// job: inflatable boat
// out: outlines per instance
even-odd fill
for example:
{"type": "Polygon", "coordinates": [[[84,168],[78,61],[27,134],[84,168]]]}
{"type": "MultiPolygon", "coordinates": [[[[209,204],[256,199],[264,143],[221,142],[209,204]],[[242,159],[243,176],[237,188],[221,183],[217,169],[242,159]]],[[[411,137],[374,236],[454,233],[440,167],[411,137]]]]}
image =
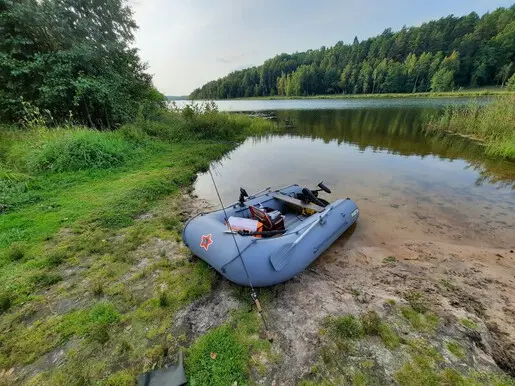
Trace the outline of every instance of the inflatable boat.
{"type": "Polygon", "coordinates": [[[183,241],[192,253],[205,261],[227,279],[239,285],[261,287],[274,285],[289,280],[307,267],[344,233],[359,218],[359,210],[355,202],[348,198],[337,200],[331,203],[317,196],[320,191],[331,192],[324,184],[320,182],[318,190],[311,190],[294,185],[275,190],[269,188],[250,196],[241,188],[239,201],[225,208],[208,213],[201,214],[189,220],[183,229],[183,241]]]}

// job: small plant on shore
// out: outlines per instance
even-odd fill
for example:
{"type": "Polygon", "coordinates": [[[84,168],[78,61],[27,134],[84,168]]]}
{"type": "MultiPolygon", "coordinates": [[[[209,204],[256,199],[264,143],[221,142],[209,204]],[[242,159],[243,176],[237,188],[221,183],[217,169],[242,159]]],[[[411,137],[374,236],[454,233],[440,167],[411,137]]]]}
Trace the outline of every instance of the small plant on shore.
{"type": "Polygon", "coordinates": [[[103,295],[104,294],[104,290],[103,283],[100,281],[98,280],[94,282],[92,286],[92,291],[94,296],[99,297],[103,295]]]}
{"type": "Polygon", "coordinates": [[[45,272],[41,272],[43,273],[38,273],[33,276],[32,277],[32,281],[35,285],[39,287],[44,288],[51,286],[57,283],[62,280],[62,278],[59,274],[55,273],[45,272]]]}
{"type": "Polygon", "coordinates": [[[19,243],[13,243],[10,247],[7,253],[7,259],[12,262],[18,261],[23,259],[25,255],[25,246],[19,243]]]}
{"type": "Polygon", "coordinates": [[[244,384],[247,372],[247,360],[248,352],[245,346],[238,341],[236,331],[229,325],[223,325],[200,337],[189,349],[187,353],[185,362],[186,370],[189,376],[189,383],[197,385],[221,385],[244,384]]]}
{"type": "Polygon", "coordinates": [[[478,329],[478,325],[473,321],[467,318],[462,318],[461,320],[460,318],[460,323],[465,327],[472,330],[476,330],[478,329]]]}
{"type": "Polygon", "coordinates": [[[460,359],[465,358],[466,354],[464,349],[463,349],[461,345],[454,341],[452,341],[447,343],[447,348],[455,357],[460,359]]]}
{"type": "Polygon", "coordinates": [[[392,256],[389,256],[383,259],[383,263],[387,264],[388,265],[392,265],[392,266],[396,264],[397,262],[397,261],[396,257],[392,256]]]}
{"type": "Polygon", "coordinates": [[[359,320],[355,316],[351,315],[339,316],[341,317],[331,316],[327,317],[323,322],[323,326],[328,330],[336,337],[342,339],[354,339],[359,338],[363,336],[363,328],[359,320]]]}
{"type": "Polygon", "coordinates": [[[401,307],[401,312],[405,319],[409,321],[413,328],[419,331],[434,331],[438,325],[440,320],[439,317],[429,310],[428,302],[423,293],[416,291],[408,291],[404,296],[410,306],[401,307]]]}
{"type": "Polygon", "coordinates": [[[379,335],[380,331],[381,321],[379,316],[376,311],[372,310],[365,313],[360,316],[361,326],[362,324],[363,332],[367,335],[379,335]]]}
{"type": "Polygon", "coordinates": [[[159,300],[159,306],[162,307],[166,307],[170,305],[170,301],[166,292],[164,291],[160,291],[158,298],[159,300]]]}
{"type": "Polygon", "coordinates": [[[12,302],[10,295],[6,293],[0,293],[0,314],[4,313],[4,312],[8,311],[11,306],[12,302]]]}
{"type": "Polygon", "coordinates": [[[405,298],[408,302],[412,309],[419,313],[423,313],[427,311],[428,310],[427,303],[427,302],[424,296],[421,292],[415,291],[410,291],[405,294],[405,298]]]}

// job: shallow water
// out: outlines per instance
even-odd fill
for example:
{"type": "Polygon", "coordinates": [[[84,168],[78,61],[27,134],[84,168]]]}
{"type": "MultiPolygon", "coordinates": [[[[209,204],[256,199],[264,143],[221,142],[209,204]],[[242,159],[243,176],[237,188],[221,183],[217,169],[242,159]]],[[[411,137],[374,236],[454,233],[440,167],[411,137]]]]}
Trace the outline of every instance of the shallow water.
{"type": "MultiPolygon", "coordinates": [[[[447,226],[456,226],[464,228],[455,237],[485,238],[498,244],[515,243],[515,165],[506,161],[489,159],[483,155],[480,146],[458,137],[439,137],[426,135],[422,130],[424,116],[450,103],[466,103],[463,99],[405,99],[401,100],[336,100],[228,101],[218,102],[220,109],[244,111],[264,111],[293,126],[286,134],[250,138],[220,161],[211,166],[225,206],[237,200],[240,185],[250,193],[269,186],[279,187],[294,183],[313,188],[321,180],[332,189],[333,193],[329,198],[350,197],[356,200],[362,212],[372,217],[377,214],[393,220],[385,222],[385,226],[409,227],[411,222],[426,222],[433,227],[430,233],[442,227],[440,219],[449,219],[447,226]]],[[[200,174],[195,186],[196,192],[200,197],[217,204],[217,199],[209,174],[200,174]]],[[[441,233],[448,236],[452,231],[442,228],[441,233]]]]}

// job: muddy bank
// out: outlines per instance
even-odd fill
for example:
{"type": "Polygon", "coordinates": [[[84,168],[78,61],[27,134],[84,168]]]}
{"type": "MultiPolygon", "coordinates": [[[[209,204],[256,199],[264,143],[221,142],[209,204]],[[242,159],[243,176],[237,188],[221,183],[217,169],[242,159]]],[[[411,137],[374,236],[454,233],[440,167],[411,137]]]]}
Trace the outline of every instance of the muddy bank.
{"type": "MultiPolygon", "coordinates": [[[[459,215],[459,208],[407,199],[400,201],[386,195],[358,197],[361,215],[358,225],[352,228],[304,272],[288,282],[266,290],[266,312],[275,339],[273,344],[283,353],[283,361],[269,367],[266,376],[254,378],[259,383],[293,384],[309,376],[320,360],[324,346],[321,330],[324,318],[330,315],[360,315],[374,309],[380,317],[390,321],[402,337],[404,327],[406,340],[423,337],[449,356],[444,346],[450,341],[457,341],[470,355],[455,365],[460,369],[481,369],[485,371],[503,371],[515,377],[515,327],[513,320],[515,313],[515,245],[509,245],[515,238],[514,227],[507,212],[503,221],[486,223],[468,214],[459,215]],[[413,293],[421,294],[428,307],[439,319],[438,327],[429,335],[405,327],[400,310],[409,304],[409,295],[413,293]],[[464,326],[462,321],[470,321],[474,328],[464,326]],[[391,308],[395,302],[397,311],[391,308]]],[[[191,337],[196,336],[223,319],[214,311],[212,301],[201,301],[188,308],[191,337]]],[[[393,375],[407,359],[401,349],[375,359],[385,380],[393,381],[393,375]]],[[[232,284],[223,282],[212,295],[222,303],[221,309],[226,310],[234,305],[231,299],[232,284]]],[[[382,352],[373,344],[365,342],[366,351],[382,352]]]]}

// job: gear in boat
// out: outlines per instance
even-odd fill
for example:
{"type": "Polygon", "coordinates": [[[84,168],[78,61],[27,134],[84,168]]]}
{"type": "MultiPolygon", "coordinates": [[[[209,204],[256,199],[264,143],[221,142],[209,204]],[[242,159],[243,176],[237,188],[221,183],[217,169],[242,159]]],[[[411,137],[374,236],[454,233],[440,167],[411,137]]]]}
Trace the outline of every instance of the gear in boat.
{"type": "Polygon", "coordinates": [[[323,252],[360,217],[358,207],[351,199],[340,199],[330,203],[319,196],[319,192],[332,193],[324,184],[320,183],[317,189],[312,190],[293,185],[276,190],[268,188],[250,196],[241,188],[239,201],[223,209],[200,215],[191,219],[186,223],[183,233],[183,240],[193,253],[204,260],[229,280],[242,285],[249,285],[249,278],[254,286],[266,286],[276,284],[287,280],[301,272],[323,252]]]}
{"type": "MultiPolygon", "coordinates": [[[[276,200],[272,202],[271,206],[263,206],[260,202],[256,205],[248,205],[248,213],[243,213],[244,217],[231,216],[226,223],[229,230],[237,233],[242,236],[271,237],[277,236],[286,232],[286,223],[290,226],[296,222],[303,220],[299,216],[307,217],[323,210],[330,202],[318,197],[318,192],[323,191],[330,194],[331,190],[321,182],[318,185],[319,189],[311,190],[304,187],[300,193],[292,193],[289,195],[284,195],[280,193],[273,195],[276,200]]],[[[240,188],[240,192],[239,203],[241,207],[245,207],[245,199],[248,195],[244,188],[240,188]]]]}

